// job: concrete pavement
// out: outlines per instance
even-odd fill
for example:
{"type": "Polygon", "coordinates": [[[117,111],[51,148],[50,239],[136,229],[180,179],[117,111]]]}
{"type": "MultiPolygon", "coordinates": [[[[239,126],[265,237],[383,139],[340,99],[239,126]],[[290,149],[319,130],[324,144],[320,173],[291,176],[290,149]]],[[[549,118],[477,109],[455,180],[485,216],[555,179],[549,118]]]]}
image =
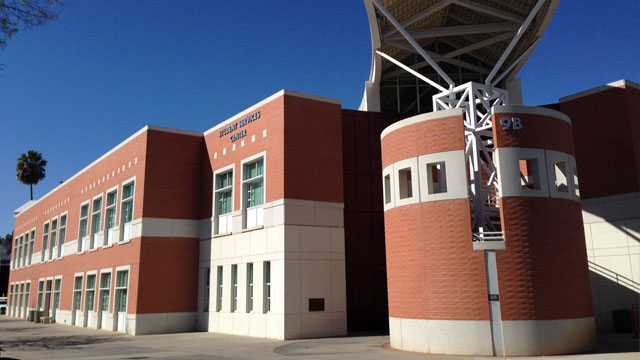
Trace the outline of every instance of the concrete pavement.
{"type": "MultiPolygon", "coordinates": [[[[426,359],[430,360],[473,359],[488,359],[484,357],[469,357],[415,354],[383,349],[381,346],[389,341],[388,336],[368,335],[293,341],[283,341],[260,339],[211,333],[191,333],[141,336],[136,337],[105,331],[53,324],[49,325],[34,324],[0,315],[0,345],[2,358],[31,359],[281,359],[302,359],[306,360],[321,359],[352,359],[356,360],[387,359],[426,359]]],[[[629,334],[600,334],[599,353],[580,355],[562,356],[561,360],[640,360],[640,348],[637,339],[631,339],[629,334]]],[[[513,358],[520,360],[537,358],[513,358]]]]}

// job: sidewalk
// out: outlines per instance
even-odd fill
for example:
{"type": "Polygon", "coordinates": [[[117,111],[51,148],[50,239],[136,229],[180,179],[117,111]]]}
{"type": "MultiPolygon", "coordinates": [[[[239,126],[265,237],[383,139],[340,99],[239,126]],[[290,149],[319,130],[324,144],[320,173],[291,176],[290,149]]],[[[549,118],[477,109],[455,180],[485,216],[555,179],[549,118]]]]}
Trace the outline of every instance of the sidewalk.
{"type": "MultiPolygon", "coordinates": [[[[216,359],[352,359],[356,360],[391,359],[426,359],[430,360],[475,359],[489,359],[485,357],[469,357],[415,354],[383,349],[381,346],[389,341],[387,336],[378,335],[291,341],[281,341],[208,333],[190,333],[140,336],[136,337],[105,331],[53,324],[49,325],[35,324],[20,320],[0,316],[0,339],[1,357],[21,359],[216,359]]],[[[637,339],[632,339],[629,334],[600,334],[599,353],[545,358],[556,358],[564,360],[611,360],[640,359],[640,346],[637,339]]],[[[536,358],[513,358],[520,360],[536,358]]]]}

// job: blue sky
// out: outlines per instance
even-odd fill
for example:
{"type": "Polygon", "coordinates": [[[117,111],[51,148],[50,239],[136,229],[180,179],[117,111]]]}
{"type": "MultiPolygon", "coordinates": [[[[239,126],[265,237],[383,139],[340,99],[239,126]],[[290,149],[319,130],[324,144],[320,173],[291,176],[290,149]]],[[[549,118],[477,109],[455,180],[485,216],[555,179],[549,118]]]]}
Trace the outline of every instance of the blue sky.
{"type": "MultiPolygon", "coordinates": [[[[30,149],[39,150],[49,162],[46,179],[34,187],[34,197],[39,198],[146,124],[203,131],[283,88],[340,99],[344,108],[358,108],[369,72],[371,57],[369,28],[362,0],[302,1],[298,0],[221,2],[217,1],[69,1],[57,10],[60,18],[43,26],[18,33],[0,53],[0,62],[6,66],[0,73],[0,135],[3,145],[0,149],[0,234],[11,232],[13,227],[12,211],[29,200],[29,188],[15,180],[15,161],[20,154],[30,149]]],[[[640,6],[637,0],[562,0],[543,39],[521,72],[525,105],[535,105],[556,102],[559,97],[624,78],[640,82],[640,6]]]]}

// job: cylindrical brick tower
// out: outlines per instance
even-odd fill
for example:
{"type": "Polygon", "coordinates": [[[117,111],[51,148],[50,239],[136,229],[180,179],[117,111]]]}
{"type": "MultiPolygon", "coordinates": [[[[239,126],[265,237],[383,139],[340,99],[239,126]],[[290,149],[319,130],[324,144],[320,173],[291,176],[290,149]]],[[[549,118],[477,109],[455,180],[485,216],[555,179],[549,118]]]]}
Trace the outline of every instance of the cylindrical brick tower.
{"type": "Polygon", "coordinates": [[[595,331],[573,149],[570,120],[562,114],[548,109],[521,107],[495,107],[493,116],[495,163],[498,169],[500,214],[504,241],[473,242],[470,202],[468,194],[468,172],[465,153],[464,120],[462,109],[454,109],[418,115],[393,124],[382,132],[382,158],[391,346],[402,350],[446,354],[473,355],[536,355],[580,352],[590,349],[595,339],[595,331]]]}

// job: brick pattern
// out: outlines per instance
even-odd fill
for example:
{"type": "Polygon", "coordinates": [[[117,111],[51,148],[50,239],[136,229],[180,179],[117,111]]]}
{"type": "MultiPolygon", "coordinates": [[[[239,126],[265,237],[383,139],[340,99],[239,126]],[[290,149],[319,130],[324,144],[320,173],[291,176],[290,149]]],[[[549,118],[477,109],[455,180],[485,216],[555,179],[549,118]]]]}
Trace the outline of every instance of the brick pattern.
{"type": "Polygon", "coordinates": [[[382,139],[381,143],[383,151],[382,156],[382,167],[384,168],[398,161],[413,157],[440,152],[456,150],[465,150],[463,119],[462,115],[426,121],[400,128],[388,134],[382,139]]]}
{"type": "Polygon", "coordinates": [[[492,115],[493,121],[493,134],[496,147],[519,148],[533,148],[554,150],[566,153],[575,156],[572,128],[571,124],[555,117],[529,114],[501,113],[492,115]],[[504,117],[517,117],[521,119],[523,128],[519,130],[510,129],[506,130],[500,124],[500,120],[504,117]]]}
{"type": "Polygon", "coordinates": [[[385,224],[388,284],[389,288],[389,316],[401,318],[450,320],[489,320],[489,311],[487,297],[487,287],[483,251],[473,251],[469,199],[457,199],[408,205],[388,210],[385,214],[385,224]]]}
{"type": "Polygon", "coordinates": [[[576,158],[579,175],[581,197],[585,199],[640,191],[640,121],[640,90],[632,87],[613,88],[600,92],[557,104],[558,109],[572,118],[576,158]]]}
{"type": "Polygon", "coordinates": [[[506,249],[496,251],[502,316],[502,320],[543,320],[581,318],[593,316],[593,310],[580,203],[574,201],[554,198],[518,197],[504,197],[499,200],[503,227],[506,241],[506,249]]]}

